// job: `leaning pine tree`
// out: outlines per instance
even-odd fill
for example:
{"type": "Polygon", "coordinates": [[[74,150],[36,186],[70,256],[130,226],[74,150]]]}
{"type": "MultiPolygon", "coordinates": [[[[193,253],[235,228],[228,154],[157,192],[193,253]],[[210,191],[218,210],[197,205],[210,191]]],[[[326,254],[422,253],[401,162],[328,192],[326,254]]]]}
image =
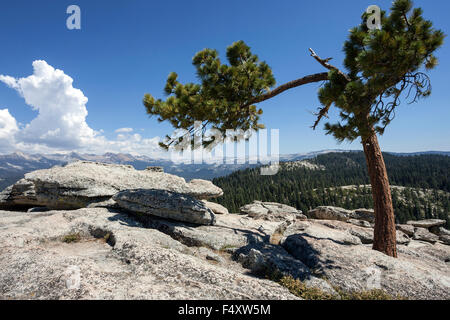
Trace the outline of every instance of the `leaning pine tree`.
{"type": "MultiPolygon", "coordinates": [[[[423,72],[437,66],[437,60],[433,53],[443,44],[444,34],[432,28],[432,22],[422,19],[422,10],[418,8],[412,9],[411,0],[395,0],[392,6],[390,16],[381,11],[381,29],[370,30],[367,25],[368,14],[364,13],[360,25],[350,30],[350,35],[344,46],[345,58],[344,62],[345,72],[328,63],[330,59],[322,59],[310,48],[311,56],[328,71],[305,76],[277,87],[270,67],[251,52],[249,47],[242,41],[234,42],[227,50],[228,65],[221,63],[216,50],[205,49],[197,53],[192,60],[201,84],[177,82],[177,73],[170,73],[164,90],[168,96],[166,100],[155,100],[150,94],[146,94],[143,101],[148,115],[158,115],[158,121],[168,120],[175,129],[181,129],[193,136],[211,127],[225,133],[226,129],[257,130],[264,127],[258,120],[263,111],[255,106],[289,89],[314,82],[324,82],[319,91],[318,96],[321,106],[316,114],[317,118],[312,127],[316,127],[332,107],[339,108],[340,120],[333,124],[325,123],[326,134],[331,134],[339,141],[360,139],[364,149],[372,190],[375,214],[375,223],[373,249],[393,257],[397,257],[395,222],[392,200],[386,168],[376,134],[382,134],[395,115],[395,110],[403,97],[414,102],[420,98],[429,96],[431,91],[429,77],[423,72]],[[194,125],[194,121],[201,121],[202,126],[194,125]]],[[[160,145],[166,148],[177,145],[183,137],[167,137],[165,142],[160,145]]],[[[203,144],[213,143],[212,139],[203,144]]]]}

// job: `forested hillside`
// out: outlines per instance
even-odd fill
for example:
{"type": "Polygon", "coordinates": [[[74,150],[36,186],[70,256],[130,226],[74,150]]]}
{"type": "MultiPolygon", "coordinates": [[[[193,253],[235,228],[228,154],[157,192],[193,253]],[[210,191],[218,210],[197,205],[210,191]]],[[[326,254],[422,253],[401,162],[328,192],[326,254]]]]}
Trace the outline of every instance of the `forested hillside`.
{"type": "MultiPolygon", "coordinates": [[[[372,200],[369,179],[367,175],[365,159],[363,152],[350,152],[346,153],[331,153],[320,155],[315,158],[304,161],[281,163],[281,170],[274,176],[261,176],[258,168],[237,171],[227,176],[214,179],[214,183],[222,188],[225,195],[217,200],[232,212],[238,212],[240,206],[256,200],[280,202],[294,206],[301,210],[306,211],[321,205],[330,205],[343,207],[348,209],[367,208],[372,208],[372,200]]],[[[402,223],[407,221],[432,217],[446,219],[449,226],[450,198],[450,157],[439,155],[398,156],[387,153],[384,156],[392,189],[394,206],[397,222],[402,223]]]]}

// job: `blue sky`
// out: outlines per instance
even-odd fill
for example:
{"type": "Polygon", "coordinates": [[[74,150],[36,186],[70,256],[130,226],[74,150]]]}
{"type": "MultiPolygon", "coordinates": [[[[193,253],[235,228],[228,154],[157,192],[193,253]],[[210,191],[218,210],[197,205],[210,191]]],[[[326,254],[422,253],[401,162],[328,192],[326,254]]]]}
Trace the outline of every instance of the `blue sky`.
{"type": "MultiPolygon", "coordinates": [[[[244,40],[258,56],[272,67],[278,85],[308,74],[326,71],[309,56],[308,47],[313,48],[321,57],[333,57],[333,63],[340,67],[343,59],[342,46],[350,28],[359,23],[361,14],[370,4],[376,4],[387,11],[392,1],[380,0],[312,1],[295,0],[291,1],[240,0],[218,1],[205,0],[175,1],[64,1],[60,0],[36,1],[17,0],[0,3],[0,75],[18,78],[26,78],[33,74],[32,61],[43,60],[50,66],[61,70],[73,79],[73,87],[81,90],[83,96],[88,98],[86,124],[79,124],[85,137],[75,137],[79,131],[64,131],[65,137],[57,137],[59,131],[52,130],[54,137],[40,145],[38,139],[45,121],[58,123],[47,110],[47,116],[35,121],[43,109],[31,108],[27,100],[15,90],[0,82],[0,110],[8,109],[7,120],[15,119],[19,138],[7,146],[0,141],[0,151],[4,152],[19,148],[27,151],[65,149],[76,149],[95,135],[97,147],[91,149],[100,152],[104,143],[113,151],[128,151],[145,152],[137,146],[154,146],[156,139],[172,132],[170,125],[148,118],[141,101],[145,92],[162,98],[166,77],[172,71],[177,71],[181,82],[195,81],[195,70],[190,61],[194,54],[204,48],[216,48],[223,55],[227,46],[238,40],[244,40]],[[81,30],[67,30],[66,25],[66,7],[76,3],[81,9],[81,30]],[[133,132],[122,130],[115,131],[120,128],[133,128],[133,132]]],[[[437,54],[440,61],[439,67],[430,73],[433,86],[433,96],[414,105],[401,104],[396,117],[380,140],[382,150],[404,152],[435,150],[450,150],[450,95],[448,75],[450,68],[450,49],[447,41],[437,54]]],[[[280,129],[280,153],[284,154],[335,148],[360,149],[359,142],[338,144],[320,128],[313,131],[310,127],[314,121],[313,111],[319,106],[317,98],[318,83],[294,89],[261,104],[264,111],[262,121],[268,129],[280,129]]],[[[424,16],[434,22],[435,27],[449,33],[450,1],[423,1],[415,0],[415,5],[424,8],[424,16]]],[[[52,82],[54,86],[65,78],[60,77],[52,82]]],[[[0,135],[0,139],[8,139],[7,134],[0,135]]]]}

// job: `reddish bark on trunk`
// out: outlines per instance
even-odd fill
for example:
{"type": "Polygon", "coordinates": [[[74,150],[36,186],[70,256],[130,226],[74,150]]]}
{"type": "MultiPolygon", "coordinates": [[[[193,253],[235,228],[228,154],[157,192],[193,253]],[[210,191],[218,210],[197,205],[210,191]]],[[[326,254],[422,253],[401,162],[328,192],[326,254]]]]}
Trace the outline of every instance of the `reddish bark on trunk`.
{"type": "Polygon", "coordinates": [[[362,141],[372,189],[373,201],[374,201],[375,221],[373,249],[384,253],[393,257],[397,257],[396,242],[396,232],[395,219],[389,182],[385,164],[379,145],[376,133],[372,130],[371,135],[362,141]]]}

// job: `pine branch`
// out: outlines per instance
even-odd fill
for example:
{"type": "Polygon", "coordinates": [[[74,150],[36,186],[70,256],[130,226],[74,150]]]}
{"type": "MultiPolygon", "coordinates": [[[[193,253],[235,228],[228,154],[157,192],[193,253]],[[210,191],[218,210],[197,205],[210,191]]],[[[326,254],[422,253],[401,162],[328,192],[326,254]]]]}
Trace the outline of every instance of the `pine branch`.
{"type": "MultiPolygon", "coordinates": [[[[321,64],[321,65],[330,70],[335,70],[343,77],[349,82],[351,81],[350,77],[346,74],[333,65],[329,64],[329,62],[332,58],[323,59],[318,56],[312,48],[309,48],[312,57],[321,64]]],[[[330,104],[318,109],[318,112],[314,114],[318,117],[312,127],[314,131],[320,122],[323,117],[329,118],[328,117],[328,112],[331,106],[331,104],[330,104]]]]}
{"type": "Polygon", "coordinates": [[[406,12],[405,14],[404,12],[403,17],[406,23],[408,30],[409,32],[410,28],[410,24],[406,15],[406,12]]]}
{"type": "Polygon", "coordinates": [[[321,59],[314,51],[312,48],[309,48],[310,53],[311,51],[311,56],[321,64],[321,65],[330,70],[335,70],[341,75],[349,82],[351,81],[350,77],[346,74],[344,73],[336,67],[328,63],[332,58],[325,59],[321,59]]]}
{"type": "Polygon", "coordinates": [[[331,104],[328,104],[328,105],[318,109],[319,111],[313,115],[315,115],[318,116],[313,126],[312,127],[313,130],[315,130],[317,126],[323,117],[329,118],[328,117],[328,112],[331,106],[331,104]]]}
{"type": "Polygon", "coordinates": [[[244,108],[256,103],[262,102],[282,93],[283,92],[292,88],[311,83],[317,82],[324,81],[328,80],[328,75],[327,71],[322,73],[318,73],[306,76],[286,83],[260,96],[256,97],[249,102],[242,106],[244,108]]]}

